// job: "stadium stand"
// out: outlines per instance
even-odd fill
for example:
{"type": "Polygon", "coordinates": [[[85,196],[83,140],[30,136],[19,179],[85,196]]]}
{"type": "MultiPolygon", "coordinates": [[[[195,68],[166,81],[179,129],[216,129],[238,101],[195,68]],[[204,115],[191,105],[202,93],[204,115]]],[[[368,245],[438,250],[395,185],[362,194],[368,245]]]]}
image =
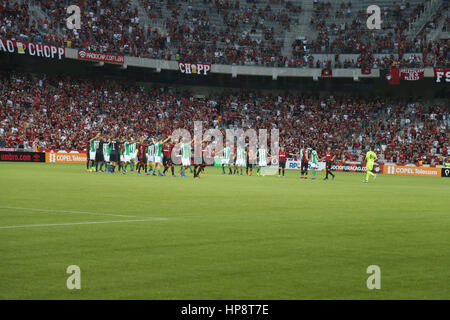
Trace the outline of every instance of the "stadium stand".
{"type": "Polygon", "coordinates": [[[80,2],[82,17],[81,30],[68,30],[65,25],[66,7],[71,4],[69,0],[57,1],[10,1],[4,0],[0,2],[1,37],[37,42],[101,52],[115,53],[148,58],[224,64],[291,67],[377,68],[398,63],[404,66],[448,66],[448,38],[440,37],[448,28],[448,2],[435,0],[379,1],[383,14],[382,30],[366,30],[367,7],[372,1],[293,1],[273,0],[265,1],[249,0],[245,1],[233,0],[160,0],[91,0],[80,2]]]}

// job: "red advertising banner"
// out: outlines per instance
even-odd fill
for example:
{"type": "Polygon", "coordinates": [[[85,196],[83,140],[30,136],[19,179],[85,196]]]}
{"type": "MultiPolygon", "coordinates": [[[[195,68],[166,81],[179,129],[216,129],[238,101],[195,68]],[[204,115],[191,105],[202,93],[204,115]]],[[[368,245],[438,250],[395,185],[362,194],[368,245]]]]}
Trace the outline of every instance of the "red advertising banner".
{"type": "Polygon", "coordinates": [[[105,53],[101,53],[83,50],[78,50],[78,59],[83,60],[96,61],[101,62],[112,63],[123,64],[124,62],[124,55],[111,54],[105,53]]]}
{"type": "Polygon", "coordinates": [[[434,73],[436,81],[436,83],[446,83],[450,82],[450,68],[434,68],[434,73]]]}
{"type": "Polygon", "coordinates": [[[178,62],[178,65],[179,69],[182,73],[189,74],[207,75],[211,70],[211,64],[196,63],[178,62]]]}
{"type": "Polygon", "coordinates": [[[23,162],[45,162],[45,153],[41,152],[0,152],[0,161],[4,161],[23,162]]]}
{"type": "Polygon", "coordinates": [[[25,55],[55,59],[62,60],[65,56],[65,48],[56,46],[36,43],[31,43],[23,41],[4,39],[0,39],[0,51],[11,53],[21,54],[25,55]]]}

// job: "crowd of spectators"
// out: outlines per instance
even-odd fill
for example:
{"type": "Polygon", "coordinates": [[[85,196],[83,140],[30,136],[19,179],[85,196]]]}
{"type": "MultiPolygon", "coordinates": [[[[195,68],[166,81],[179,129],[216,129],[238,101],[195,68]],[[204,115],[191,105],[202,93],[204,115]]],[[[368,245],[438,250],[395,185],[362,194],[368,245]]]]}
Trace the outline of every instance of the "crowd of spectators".
{"type": "MultiPolygon", "coordinates": [[[[391,66],[395,64],[408,67],[449,66],[448,42],[427,42],[423,32],[413,41],[408,41],[404,33],[408,24],[423,7],[422,3],[413,8],[407,3],[383,7],[383,32],[379,33],[367,30],[365,23],[368,14],[361,10],[353,13],[352,3],[344,1],[335,9],[330,2],[314,1],[314,11],[311,24],[319,33],[315,39],[294,40],[291,55],[283,55],[287,32],[302,19],[302,6],[295,2],[280,0],[206,0],[198,1],[176,0],[139,0],[143,13],[129,0],[89,0],[77,2],[81,10],[81,29],[67,30],[66,25],[66,9],[73,1],[34,0],[19,2],[12,0],[0,0],[0,37],[10,39],[19,39],[31,42],[43,42],[60,46],[158,59],[226,64],[288,67],[324,67],[347,68],[351,67],[372,68],[391,66]],[[325,53],[335,55],[336,59],[332,62],[322,58],[314,58],[313,53],[325,53]],[[141,20],[142,13],[152,21],[160,21],[161,28],[145,24],[141,20]],[[357,59],[339,59],[340,55],[345,53],[359,54],[357,59]],[[44,18],[36,12],[33,3],[45,14],[44,18]],[[377,53],[384,54],[383,58],[372,58],[377,53]],[[407,53],[416,53],[413,57],[403,55],[407,53]]],[[[444,5],[423,30],[436,28],[446,9],[444,5]]]]}
{"type": "Polygon", "coordinates": [[[330,2],[318,1],[314,4],[315,9],[310,23],[318,32],[318,37],[310,45],[313,52],[334,52],[338,50],[342,53],[354,53],[360,51],[362,48],[369,49],[374,53],[409,52],[420,52],[420,40],[408,41],[405,33],[409,27],[409,23],[413,21],[418,14],[424,10],[425,3],[431,0],[427,0],[418,4],[414,9],[410,8],[409,2],[399,4],[395,4],[382,8],[382,22],[381,26],[384,32],[377,30],[368,30],[366,23],[368,16],[366,12],[367,7],[361,8],[355,13],[352,12],[353,6],[351,0],[348,3],[342,2],[338,8],[334,8],[330,2]],[[335,11],[334,15],[331,13],[335,11]]]}
{"type": "Polygon", "coordinates": [[[267,5],[262,7],[252,3],[241,5],[239,1],[205,1],[201,4],[194,6],[183,1],[168,0],[165,8],[154,6],[153,1],[142,0],[144,7],[148,9],[150,17],[155,15],[151,11],[156,8],[157,12],[168,11],[165,15],[172,18],[163,21],[170,40],[170,45],[174,50],[176,59],[203,62],[229,64],[254,65],[282,65],[284,58],[280,53],[284,43],[283,33],[291,28],[291,24],[298,23],[298,19],[292,18],[289,14],[290,8],[296,12],[302,9],[295,6],[288,2],[284,6],[282,1],[267,1],[267,5]]]}
{"type": "Polygon", "coordinates": [[[406,32],[409,28],[409,24],[423,11],[425,6],[430,0],[418,3],[414,8],[407,2],[395,3],[391,6],[383,6],[381,30],[369,30],[366,25],[368,15],[365,7],[359,9],[354,15],[352,1],[343,2],[336,8],[329,2],[314,0],[314,13],[309,24],[318,31],[317,37],[311,41],[297,41],[293,43],[293,56],[302,57],[307,53],[322,53],[335,54],[335,68],[358,67],[365,68],[410,67],[449,66],[448,41],[427,41],[427,35],[431,30],[436,28],[439,22],[444,16],[442,12],[448,12],[448,3],[444,2],[438,11],[425,26],[414,40],[408,40],[406,32]],[[344,61],[337,60],[338,55],[356,53],[360,56],[352,61],[348,59],[344,61]],[[413,55],[404,55],[407,53],[413,53],[413,55]],[[376,56],[375,54],[381,54],[385,56],[376,56]]]}
{"type": "Polygon", "coordinates": [[[26,146],[37,146],[42,149],[86,150],[87,140],[98,132],[102,132],[109,137],[119,138],[130,134],[136,138],[158,135],[169,136],[174,129],[183,128],[193,132],[194,121],[202,121],[204,130],[211,128],[271,129],[275,127],[280,130],[280,142],[289,152],[296,152],[301,144],[316,148],[321,155],[329,145],[337,153],[338,159],[350,161],[361,161],[367,145],[374,144],[381,159],[398,163],[415,163],[421,160],[426,164],[439,164],[449,152],[449,109],[446,103],[425,103],[415,100],[404,102],[390,101],[386,98],[365,98],[353,96],[321,96],[289,94],[272,95],[253,92],[228,93],[224,92],[202,96],[175,88],[151,87],[138,86],[114,81],[77,80],[64,77],[54,77],[17,74],[1,74],[0,91],[0,138],[7,147],[26,146]]]}

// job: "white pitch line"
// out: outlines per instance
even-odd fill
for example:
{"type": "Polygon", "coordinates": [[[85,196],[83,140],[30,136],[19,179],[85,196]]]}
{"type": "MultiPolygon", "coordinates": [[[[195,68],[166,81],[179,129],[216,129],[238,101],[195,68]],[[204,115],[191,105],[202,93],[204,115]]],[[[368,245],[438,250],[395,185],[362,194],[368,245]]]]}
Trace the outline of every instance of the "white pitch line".
{"type": "Polygon", "coordinates": [[[131,218],[129,217],[138,218],[138,216],[127,215],[113,214],[104,213],[90,212],[63,210],[46,209],[34,208],[14,207],[4,206],[0,206],[0,209],[5,209],[22,210],[37,211],[41,212],[56,213],[77,214],[87,214],[94,215],[109,216],[120,217],[124,217],[131,218]]]}
{"type": "Polygon", "coordinates": [[[166,218],[149,218],[147,219],[123,220],[117,220],[101,221],[79,222],[68,223],[46,224],[36,224],[22,225],[0,226],[0,229],[11,229],[20,228],[41,227],[63,226],[80,225],[100,224],[119,223],[140,222],[156,221],[160,221],[169,220],[166,218]]]}

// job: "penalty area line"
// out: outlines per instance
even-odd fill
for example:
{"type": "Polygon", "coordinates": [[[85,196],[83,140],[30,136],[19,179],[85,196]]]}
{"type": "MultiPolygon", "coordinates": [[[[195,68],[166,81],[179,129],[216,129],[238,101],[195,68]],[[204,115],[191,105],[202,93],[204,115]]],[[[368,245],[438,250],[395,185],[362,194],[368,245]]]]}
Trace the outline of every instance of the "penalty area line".
{"type": "Polygon", "coordinates": [[[13,229],[19,228],[42,227],[64,226],[83,225],[101,224],[122,223],[142,222],[157,221],[162,221],[169,220],[166,218],[160,218],[156,217],[154,218],[141,219],[127,220],[115,220],[97,221],[79,222],[65,223],[43,224],[36,224],[20,225],[0,226],[0,229],[13,229]]]}
{"type": "Polygon", "coordinates": [[[32,211],[34,211],[51,213],[55,213],[76,214],[87,214],[91,215],[108,216],[119,217],[134,218],[138,218],[138,216],[127,215],[113,214],[106,213],[88,212],[81,211],[65,210],[50,209],[32,208],[19,207],[5,206],[0,206],[0,209],[25,210],[32,211]]]}

